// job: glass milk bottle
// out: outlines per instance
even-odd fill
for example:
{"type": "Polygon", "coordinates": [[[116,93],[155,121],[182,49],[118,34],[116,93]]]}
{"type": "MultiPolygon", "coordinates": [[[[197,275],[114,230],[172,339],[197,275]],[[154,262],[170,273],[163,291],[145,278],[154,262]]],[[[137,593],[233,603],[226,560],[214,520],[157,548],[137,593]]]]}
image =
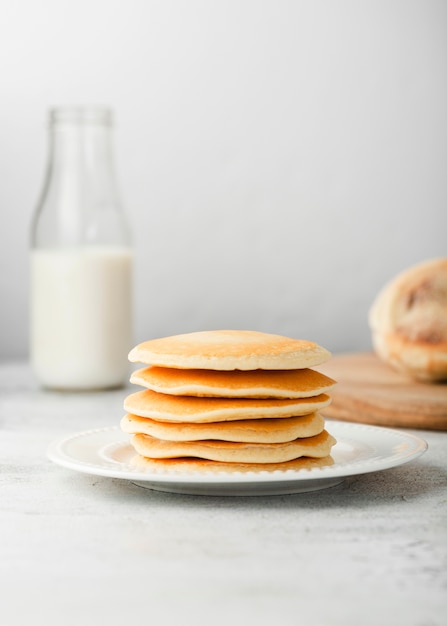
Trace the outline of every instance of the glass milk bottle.
{"type": "Polygon", "coordinates": [[[128,353],[132,345],[132,295],[131,291],[132,257],[129,231],[120,202],[114,172],[112,142],[112,114],[108,108],[58,108],[50,111],[50,145],[48,166],[41,197],[32,224],[30,282],[30,349],[31,363],[37,380],[47,388],[73,390],[104,389],[122,385],[128,378],[128,353]]]}

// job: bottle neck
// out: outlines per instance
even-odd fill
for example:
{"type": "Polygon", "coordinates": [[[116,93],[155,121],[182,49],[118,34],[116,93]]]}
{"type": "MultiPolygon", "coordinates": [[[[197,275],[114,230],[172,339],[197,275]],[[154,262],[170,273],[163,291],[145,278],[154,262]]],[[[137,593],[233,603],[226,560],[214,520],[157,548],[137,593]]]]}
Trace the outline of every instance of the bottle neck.
{"type": "Polygon", "coordinates": [[[48,167],[43,191],[33,230],[33,242],[34,246],[51,245],[119,244],[127,242],[129,238],[123,215],[115,177],[113,158],[111,112],[106,109],[64,108],[52,110],[50,117],[50,134],[48,167]]]}
{"type": "Polygon", "coordinates": [[[113,163],[112,135],[111,120],[107,111],[83,110],[73,109],[53,111],[51,116],[49,165],[50,175],[55,179],[61,177],[65,179],[64,184],[72,183],[71,193],[76,192],[75,195],[82,191],[84,197],[83,203],[95,203],[99,200],[104,201],[104,196],[108,197],[109,201],[117,196],[113,163]]]}

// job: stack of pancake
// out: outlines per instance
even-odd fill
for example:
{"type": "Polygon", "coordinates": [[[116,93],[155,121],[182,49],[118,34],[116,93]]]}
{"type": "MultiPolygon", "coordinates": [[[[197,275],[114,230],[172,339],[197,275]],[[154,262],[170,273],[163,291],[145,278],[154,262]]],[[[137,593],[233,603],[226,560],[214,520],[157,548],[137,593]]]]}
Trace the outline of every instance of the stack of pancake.
{"type": "Polygon", "coordinates": [[[154,470],[171,468],[177,470],[275,470],[332,464],[330,453],[335,440],[325,429],[325,420],[319,411],[328,405],[331,399],[327,393],[336,381],[310,368],[329,360],[330,352],[312,342],[252,331],[221,330],[191,333],[147,341],[136,346],[129,354],[129,361],[146,365],[132,374],[130,382],[145,388],[129,395],[125,400],[124,408],[127,412],[121,422],[122,430],[133,435],[131,442],[137,453],[133,464],[154,470]]]}

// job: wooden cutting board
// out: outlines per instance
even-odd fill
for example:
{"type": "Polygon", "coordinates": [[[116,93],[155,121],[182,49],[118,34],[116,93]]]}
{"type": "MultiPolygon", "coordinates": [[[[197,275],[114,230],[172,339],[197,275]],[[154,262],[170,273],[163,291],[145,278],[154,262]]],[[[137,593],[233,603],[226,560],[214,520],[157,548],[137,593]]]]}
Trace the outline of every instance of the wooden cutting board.
{"type": "Polygon", "coordinates": [[[316,368],[336,380],[338,384],[330,393],[333,402],[323,412],[326,417],[348,421],[393,427],[401,427],[437,430],[447,430],[447,384],[432,384],[416,382],[397,372],[380,360],[372,353],[354,353],[333,356],[330,361],[316,368]]]}

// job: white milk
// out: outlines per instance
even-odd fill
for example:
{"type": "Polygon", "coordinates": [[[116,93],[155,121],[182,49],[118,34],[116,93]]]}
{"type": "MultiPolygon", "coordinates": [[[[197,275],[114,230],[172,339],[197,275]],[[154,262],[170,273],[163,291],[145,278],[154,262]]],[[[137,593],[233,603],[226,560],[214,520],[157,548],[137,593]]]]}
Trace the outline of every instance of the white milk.
{"type": "Polygon", "coordinates": [[[126,248],[92,247],[56,250],[32,250],[31,256],[31,361],[36,377],[44,386],[63,389],[92,389],[118,386],[127,380],[129,372],[127,356],[132,346],[132,314],[131,289],[132,253],[126,248]]]}

